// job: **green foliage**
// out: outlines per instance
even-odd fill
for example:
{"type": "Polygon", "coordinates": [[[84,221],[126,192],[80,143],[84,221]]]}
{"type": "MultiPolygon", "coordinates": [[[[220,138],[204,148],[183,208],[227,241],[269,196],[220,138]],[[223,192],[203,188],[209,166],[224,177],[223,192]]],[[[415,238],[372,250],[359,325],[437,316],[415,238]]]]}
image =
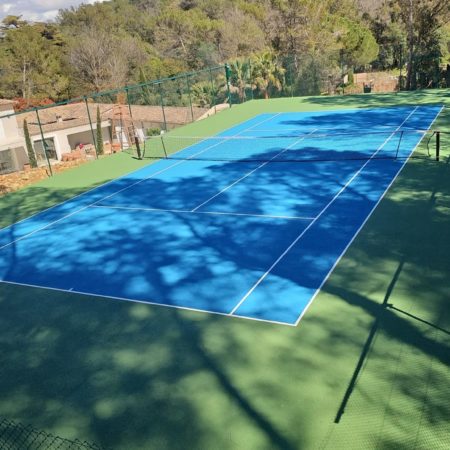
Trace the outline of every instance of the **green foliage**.
{"type": "Polygon", "coordinates": [[[193,85],[191,89],[193,104],[200,107],[209,107],[213,104],[216,92],[215,91],[209,82],[205,81],[204,82],[200,82],[193,85]]]}
{"type": "Polygon", "coordinates": [[[230,63],[231,74],[230,79],[231,85],[237,88],[240,102],[246,101],[246,88],[251,80],[251,64],[249,60],[239,60],[239,59],[230,63]]]}
{"type": "Polygon", "coordinates": [[[60,41],[56,39],[57,34],[52,26],[38,24],[34,25],[22,24],[17,27],[10,27],[5,31],[0,43],[0,65],[2,69],[2,75],[0,83],[0,95],[7,97],[21,97],[25,99],[40,99],[48,97],[54,100],[60,99],[68,89],[68,78],[63,72],[62,58],[63,54],[60,41]]]}
{"type": "Polygon", "coordinates": [[[146,135],[150,137],[153,136],[157,136],[161,134],[161,129],[159,128],[148,128],[146,131],[146,135]]]}
{"type": "Polygon", "coordinates": [[[26,120],[23,121],[23,126],[25,141],[29,163],[32,168],[36,168],[37,166],[37,162],[35,153],[32,144],[29,132],[28,125],[26,120]]]}
{"type": "Polygon", "coordinates": [[[369,29],[361,24],[347,18],[342,18],[340,19],[342,26],[342,33],[339,41],[342,45],[342,55],[348,64],[359,67],[364,66],[375,60],[378,55],[379,49],[378,45],[369,29]]]}
{"type": "Polygon", "coordinates": [[[102,130],[102,122],[101,117],[100,110],[99,106],[97,106],[96,117],[96,144],[97,154],[99,155],[103,155],[104,153],[104,146],[102,130]]]}
{"type": "Polygon", "coordinates": [[[2,21],[0,25],[0,30],[5,31],[9,29],[14,28],[16,29],[21,27],[27,24],[27,22],[21,19],[21,15],[17,16],[15,15],[7,15],[2,21]]]}
{"type": "Polygon", "coordinates": [[[148,81],[146,77],[142,68],[140,68],[139,71],[139,84],[141,84],[140,90],[142,101],[133,101],[132,103],[148,105],[151,105],[155,103],[155,97],[152,93],[151,89],[148,85],[148,81]]]}
{"type": "Polygon", "coordinates": [[[264,98],[269,98],[270,94],[270,90],[280,91],[283,86],[285,69],[280,64],[275,54],[268,50],[260,54],[256,55],[252,58],[251,77],[256,88],[260,91],[264,98]]]}
{"type": "Polygon", "coordinates": [[[436,87],[441,85],[446,76],[439,67],[445,61],[447,50],[446,28],[450,19],[450,11],[447,0],[399,0],[395,2],[387,2],[380,8],[370,20],[374,35],[380,47],[379,56],[373,65],[380,69],[400,68],[406,70],[405,89],[415,89],[419,87],[436,87]]]}
{"type": "MultiPolygon", "coordinates": [[[[325,0],[321,1],[301,0],[112,0],[107,2],[82,5],[61,10],[55,23],[29,24],[19,16],[6,16],[0,26],[0,96],[8,98],[23,97],[28,103],[45,98],[56,100],[139,82],[143,78],[151,80],[208,67],[228,61],[246,61],[254,55],[262,55],[266,49],[277,56],[277,65],[287,70],[285,83],[280,72],[272,78],[255,73],[254,87],[264,96],[278,93],[281,89],[292,94],[322,92],[325,85],[335,84],[336,74],[339,70],[343,73],[350,68],[361,69],[368,65],[380,70],[397,68],[408,69],[407,86],[413,87],[441,84],[443,77],[442,64],[450,62],[448,19],[450,14],[446,0],[409,0],[383,1],[325,0]]],[[[187,105],[189,97],[174,84],[166,91],[170,105],[187,105]]],[[[243,69],[235,66],[234,94],[244,101],[247,89],[238,73],[243,69]]],[[[153,90],[143,94],[136,104],[155,104],[158,93],[153,90]]],[[[198,89],[203,104],[208,94],[198,89]]]]}

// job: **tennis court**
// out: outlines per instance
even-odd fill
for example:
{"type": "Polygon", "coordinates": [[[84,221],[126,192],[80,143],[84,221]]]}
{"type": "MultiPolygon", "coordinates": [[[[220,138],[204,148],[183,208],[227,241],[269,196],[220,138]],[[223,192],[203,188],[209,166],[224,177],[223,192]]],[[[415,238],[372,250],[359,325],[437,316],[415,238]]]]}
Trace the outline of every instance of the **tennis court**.
{"type": "Polygon", "coordinates": [[[377,109],[262,114],[214,136],[203,138],[169,136],[148,141],[147,157],[165,157],[139,170],[94,189],[0,231],[0,280],[9,283],[167,306],[296,326],[323,284],[440,112],[442,106],[375,108],[377,109]]]}

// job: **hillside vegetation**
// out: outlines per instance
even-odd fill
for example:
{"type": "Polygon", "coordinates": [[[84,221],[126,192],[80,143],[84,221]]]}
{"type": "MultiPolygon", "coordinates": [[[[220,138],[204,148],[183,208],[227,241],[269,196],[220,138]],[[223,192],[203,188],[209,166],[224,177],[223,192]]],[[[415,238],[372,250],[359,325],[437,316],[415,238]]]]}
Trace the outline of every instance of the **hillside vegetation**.
{"type": "MultiPolygon", "coordinates": [[[[292,83],[303,84],[308,78],[326,76],[337,85],[344,73],[366,69],[389,70],[402,68],[405,72],[404,89],[448,86],[450,34],[448,21],[450,17],[449,4],[446,0],[402,0],[390,1],[338,0],[114,0],[62,10],[54,23],[30,23],[17,16],[8,16],[3,20],[0,41],[0,97],[21,99],[22,107],[54,101],[143,81],[172,75],[228,62],[232,63],[234,84],[239,90],[240,72],[249,72],[253,84],[267,97],[272,90],[282,89],[288,71],[294,79],[292,83]],[[260,67],[256,70],[248,67],[248,58],[252,58],[252,66],[260,67]]],[[[314,94],[314,84],[300,93],[314,94]]]]}

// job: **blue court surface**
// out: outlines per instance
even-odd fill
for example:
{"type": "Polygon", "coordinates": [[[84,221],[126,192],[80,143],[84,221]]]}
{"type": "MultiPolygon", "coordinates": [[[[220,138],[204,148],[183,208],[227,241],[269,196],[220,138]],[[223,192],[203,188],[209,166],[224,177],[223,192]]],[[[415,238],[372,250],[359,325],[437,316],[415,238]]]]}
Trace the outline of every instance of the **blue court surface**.
{"type": "Polygon", "coordinates": [[[180,159],[164,159],[1,230],[0,235],[0,281],[123,300],[156,304],[292,325],[296,325],[339,260],[393,181],[440,111],[440,106],[407,107],[294,113],[261,114],[218,135],[226,139],[205,139],[189,146],[175,155],[180,159]]]}

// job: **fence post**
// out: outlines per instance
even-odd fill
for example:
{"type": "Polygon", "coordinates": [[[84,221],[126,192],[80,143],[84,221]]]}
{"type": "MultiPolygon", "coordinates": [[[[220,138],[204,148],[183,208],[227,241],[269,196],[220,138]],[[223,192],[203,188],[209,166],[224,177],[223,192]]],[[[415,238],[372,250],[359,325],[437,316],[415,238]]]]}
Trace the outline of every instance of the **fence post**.
{"type": "Polygon", "coordinates": [[[161,82],[158,82],[160,96],[162,112],[163,116],[164,126],[164,130],[167,131],[167,125],[165,113],[164,106],[164,101],[162,87],[161,82]]]}
{"type": "Polygon", "coordinates": [[[194,119],[193,108],[192,103],[191,90],[189,80],[189,74],[186,74],[186,81],[188,92],[189,102],[191,114],[191,120],[193,123],[194,119]]]}
{"type": "Polygon", "coordinates": [[[290,67],[290,71],[289,69],[290,74],[291,92],[291,98],[295,97],[294,96],[295,81],[294,70],[296,68],[295,64],[291,64],[290,67]]]}
{"type": "MultiPolygon", "coordinates": [[[[139,159],[141,159],[140,154],[141,156],[141,151],[139,145],[139,138],[138,133],[134,124],[134,120],[133,118],[131,105],[129,93],[129,88],[127,85],[125,88],[127,102],[131,121],[131,127],[133,135],[134,143],[136,145],[136,149],[139,159]]],[[[126,134],[129,135],[129,133],[126,134]]]]}
{"type": "Polygon", "coordinates": [[[214,110],[215,114],[217,114],[216,103],[215,87],[212,75],[212,70],[213,69],[209,68],[209,72],[210,78],[211,88],[213,104],[214,110]]]}
{"type": "Polygon", "coordinates": [[[36,114],[39,127],[43,146],[44,152],[49,169],[50,173],[50,176],[53,176],[53,173],[51,165],[48,157],[47,150],[47,144],[46,144],[40,119],[38,111],[38,109],[36,109],[36,114]]]}
{"type": "Polygon", "coordinates": [[[130,115],[131,121],[132,119],[132,125],[134,129],[134,126],[132,112],[130,100],[129,93],[129,87],[127,86],[123,89],[125,89],[127,102],[128,107],[130,115]]]}
{"type": "Polygon", "coordinates": [[[231,71],[230,67],[227,62],[224,67],[225,69],[226,81],[227,91],[228,101],[231,109],[232,104],[230,87],[230,83],[231,71]]]}
{"type": "Polygon", "coordinates": [[[87,99],[87,97],[84,97],[85,105],[86,105],[87,113],[91,131],[92,137],[94,142],[94,146],[96,155],[96,159],[98,159],[98,143],[95,137],[95,135],[92,123],[89,107],[87,99]]]}
{"type": "Polygon", "coordinates": [[[254,100],[253,86],[252,83],[252,72],[251,59],[249,59],[248,62],[248,70],[247,74],[249,79],[248,79],[250,87],[251,95],[251,100],[254,100]]]}

